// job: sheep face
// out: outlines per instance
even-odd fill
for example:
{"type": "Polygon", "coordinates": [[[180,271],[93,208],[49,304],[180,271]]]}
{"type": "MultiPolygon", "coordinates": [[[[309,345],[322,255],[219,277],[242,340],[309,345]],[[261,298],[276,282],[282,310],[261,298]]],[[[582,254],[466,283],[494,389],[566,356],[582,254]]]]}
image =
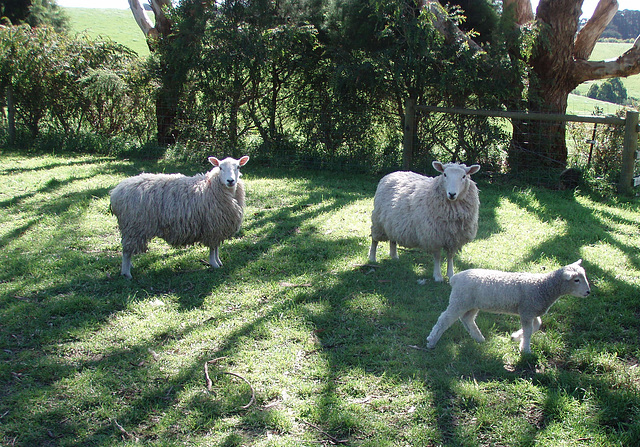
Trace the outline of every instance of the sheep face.
{"type": "Polygon", "coordinates": [[[247,163],[250,157],[246,156],[242,156],[239,160],[229,157],[221,161],[214,157],[209,157],[208,159],[211,164],[219,168],[220,172],[218,178],[221,183],[226,187],[231,189],[235,188],[241,175],[239,168],[247,163]]]}
{"type": "Polygon", "coordinates": [[[581,259],[576,262],[565,267],[562,275],[568,289],[567,295],[568,294],[578,297],[587,297],[590,293],[590,287],[584,270],[581,265],[582,260],[581,259]]]}
{"type": "Polygon", "coordinates": [[[431,164],[437,171],[441,173],[444,178],[444,184],[447,200],[453,202],[463,195],[468,188],[470,175],[475,174],[480,168],[479,164],[468,167],[464,164],[450,163],[443,165],[441,162],[435,161],[431,164]]]}

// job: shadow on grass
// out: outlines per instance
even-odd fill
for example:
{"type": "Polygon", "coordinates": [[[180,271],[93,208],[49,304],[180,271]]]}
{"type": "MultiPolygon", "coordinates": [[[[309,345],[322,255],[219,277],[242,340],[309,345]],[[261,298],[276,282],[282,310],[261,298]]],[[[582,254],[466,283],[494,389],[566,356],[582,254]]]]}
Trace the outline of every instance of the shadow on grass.
{"type": "MultiPolygon", "coordinates": [[[[141,441],[159,445],[184,442],[213,431],[230,446],[266,439],[269,433],[303,438],[302,443],[344,441],[354,445],[414,444],[475,445],[501,436],[477,421],[486,407],[478,399],[490,397],[493,387],[514,391],[523,380],[542,389],[543,396],[521,411],[505,415],[503,423],[522,422],[509,445],[533,445],[539,432],[564,418],[560,408],[563,395],[584,401],[587,388],[613,441],[635,430],[640,398],[633,390],[624,390],[614,378],[585,371],[586,365],[568,364],[540,371],[544,358],[525,359],[509,369],[499,352],[473,342],[457,323],[433,352],[421,349],[428,332],[447,302],[448,284],[416,285],[430,268],[413,266],[431,260],[421,252],[404,252],[398,261],[383,260],[379,267],[336,267],[342,259],[366,259],[368,235],[331,236],[311,222],[323,215],[337,213],[355,201],[372,197],[376,181],[362,178],[286,172],[256,172],[246,177],[297,181],[296,193],[283,204],[261,192],[261,204],[247,217],[241,235],[222,246],[223,269],[208,272],[196,259],[207,252],[197,248],[179,250],[158,248],[135,258],[134,281],[116,278],[120,253],[90,253],[82,249],[68,250],[67,243],[84,237],[75,225],[82,220],[91,197],[106,198],[109,187],[60,196],[60,202],[42,204],[31,213],[57,213],[64,216],[58,239],[45,242],[47,253],[66,251],[56,267],[65,275],[58,278],[52,270],[29,281],[33,292],[26,296],[10,285],[0,299],[4,324],[0,330],[3,366],[0,386],[3,442],[19,445],[111,445],[141,441]],[[170,295],[176,297],[176,315],[193,316],[134,341],[103,333],[112,319],[153,310],[152,304],[170,295]],[[269,372],[267,378],[256,376],[257,403],[245,411],[240,408],[249,395],[243,382],[222,384],[214,396],[204,391],[203,364],[214,357],[226,357],[229,364],[250,378],[255,369],[269,372]],[[269,404],[285,399],[283,391],[290,375],[303,384],[293,392],[302,407],[289,408],[293,422],[269,404]],[[93,336],[105,337],[112,344],[96,352],[83,352],[81,340],[93,336]],[[269,359],[281,349],[300,352],[302,366],[269,359]],[[305,332],[315,343],[275,331],[280,320],[305,332]],[[258,295],[233,303],[234,292],[243,295],[254,286],[258,295]],[[478,390],[478,395],[461,391],[462,384],[478,390]],[[202,348],[190,351],[183,344],[202,343],[202,348]],[[88,386],[73,386],[75,380],[88,386]]],[[[575,203],[558,203],[543,194],[544,210],[534,207],[517,192],[506,193],[487,186],[478,238],[488,238],[496,231],[495,212],[503,196],[543,219],[553,219],[568,210],[579,214],[568,218],[568,235],[573,241],[602,240],[606,235],[589,236],[585,231],[600,226],[600,217],[575,203]]],[[[533,261],[543,252],[573,262],[580,248],[555,239],[542,241],[526,258],[533,261]]],[[[19,265],[40,265],[41,254],[37,250],[19,255],[0,277],[6,285],[15,277],[30,274],[19,265]]],[[[36,226],[34,220],[9,231],[9,244],[36,226]]],[[[605,271],[592,273],[587,265],[588,274],[602,276],[623,289],[626,285],[605,271]]],[[[611,238],[612,244],[638,262],[629,248],[611,238]]],[[[571,330],[586,324],[586,316],[567,325],[571,330]]],[[[580,338],[569,336],[566,342],[570,349],[577,347],[580,338]]],[[[588,427],[586,436],[601,435],[597,427],[588,427]]],[[[611,322],[601,321],[603,332],[611,322]]],[[[498,403],[495,416],[504,410],[498,403]]]]}

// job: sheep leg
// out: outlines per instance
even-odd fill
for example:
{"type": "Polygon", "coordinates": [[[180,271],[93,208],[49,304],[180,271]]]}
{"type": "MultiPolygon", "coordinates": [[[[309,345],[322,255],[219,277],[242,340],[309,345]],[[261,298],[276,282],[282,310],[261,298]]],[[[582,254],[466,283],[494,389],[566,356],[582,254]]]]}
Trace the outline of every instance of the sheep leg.
{"type": "Polygon", "coordinates": [[[478,327],[475,321],[477,315],[480,309],[471,309],[464,314],[460,319],[466,329],[469,333],[473,339],[480,343],[484,343],[485,339],[478,327]]]}
{"type": "Polygon", "coordinates": [[[434,263],[434,267],[433,276],[435,281],[438,282],[442,282],[443,278],[441,270],[441,253],[439,250],[433,253],[434,263]]]}
{"type": "Polygon", "coordinates": [[[209,262],[212,268],[219,268],[223,266],[222,262],[220,260],[218,250],[219,252],[219,246],[214,246],[216,247],[211,247],[210,250],[209,262]]]}
{"type": "MultiPolygon", "coordinates": [[[[511,334],[511,336],[512,340],[517,341],[521,341],[523,336],[523,329],[521,329],[511,334]]],[[[532,334],[539,330],[539,329],[541,325],[541,319],[540,317],[536,317],[533,321],[533,327],[532,334]]]]}
{"type": "Polygon", "coordinates": [[[520,341],[520,351],[524,353],[531,353],[530,345],[531,337],[534,331],[533,331],[535,323],[534,322],[535,318],[529,318],[521,316],[522,332],[522,337],[520,341]]]}
{"type": "Polygon", "coordinates": [[[372,240],[369,252],[369,261],[372,262],[376,262],[376,256],[378,241],[377,241],[373,239],[372,240]]]}
{"type": "Polygon", "coordinates": [[[450,280],[453,275],[454,275],[453,261],[454,257],[454,253],[452,252],[448,252],[447,255],[447,275],[450,280]]]}
{"type": "Polygon", "coordinates": [[[131,257],[131,253],[125,252],[123,251],[122,259],[121,274],[121,275],[126,277],[126,278],[131,280],[132,276],[130,272],[132,265],[131,257]]]}
{"type": "Polygon", "coordinates": [[[444,332],[461,316],[461,312],[459,310],[448,307],[439,317],[436,323],[432,329],[427,339],[428,344],[427,345],[428,348],[434,348],[444,332]]]}
{"type": "Polygon", "coordinates": [[[397,248],[397,242],[394,241],[390,241],[390,257],[393,259],[398,259],[397,248]]]}

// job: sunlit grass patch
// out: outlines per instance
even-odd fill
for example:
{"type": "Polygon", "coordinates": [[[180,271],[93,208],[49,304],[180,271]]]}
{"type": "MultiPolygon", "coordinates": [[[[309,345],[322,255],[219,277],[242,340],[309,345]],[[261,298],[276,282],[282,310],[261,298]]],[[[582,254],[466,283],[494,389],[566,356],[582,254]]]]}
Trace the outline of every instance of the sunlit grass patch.
{"type": "Polygon", "coordinates": [[[200,262],[208,256],[206,247],[173,248],[155,239],[148,252],[134,257],[133,281],[119,277],[120,245],[116,222],[108,209],[108,192],[122,179],[141,171],[199,173],[203,166],[173,165],[166,161],[142,163],[91,157],[1,157],[0,163],[0,293],[0,440],[6,445],[164,445],[280,446],[327,445],[343,441],[356,446],[505,445],[634,445],[639,433],[640,399],[638,392],[640,239],[636,234],[640,215],[638,201],[600,202],[586,194],[482,184],[479,236],[456,257],[455,271],[475,267],[544,272],[582,258],[594,291],[589,298],[562,297],[543,318],[542,330],[532,337],[533,355],[521,356],[509,334],[519,328],[518,317],[480,313],[478,323],[488,341],[478,345],[456,321],[434,350],[425,350],[425,338],[448,301],[450,285],[431,281],[432,258],[419,250],[400,249],[400,260],[388,259],[388,244],[381,244],[379,262],[371,266],[368,260],[370,213],[378,177],[246,167],[247,207],[242,231],[220,247],[224,268],[211,271],[200,262]],[[208,370],[212,385],[208,391],[203,365],[214,359],[208,370]]]}

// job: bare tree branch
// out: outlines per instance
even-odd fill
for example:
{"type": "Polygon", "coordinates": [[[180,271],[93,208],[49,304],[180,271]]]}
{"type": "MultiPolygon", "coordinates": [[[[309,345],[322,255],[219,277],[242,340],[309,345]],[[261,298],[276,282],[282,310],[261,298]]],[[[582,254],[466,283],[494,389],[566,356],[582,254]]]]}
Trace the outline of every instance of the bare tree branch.
{"type": "Polygon", "coordinates": [[[594,48],[597,41],[615,15],[618,10],[618,4],[617,0],[600,0],[592,16],[587,23],[578,33],[575,42],[573,53],[575,59],[588,60],[594,48]]]}
{"type": "Polygon", "coordinates": [[[625,77],[636,74],[640,74],[640,36],[638,36],[631,48],[615,60],[599,61],[594,61],[576,60],[575,63],[574,75],[577,81],[582,82],[601,79],[619,77],[625,77]]]}
{"type": "Polygon", "coordinates": [[[151,8],[154,14],[155,20],[155,25],[147,15],[142,4],[142,0],[129,0],[130,8],[138,25],[146,37],[157,38],[162,35],[163,36],[168,35],[170,31],[170,22],[166,16],[164,8],[171,7],[171,0],[150,0],[151,8]]]}
{"type": "Polygon", "coordinates": [[[152,22],[146,14],[142,5],[141,0],[129,0],[130,8],[137,23],[143,32],[145,36],[157,37],[158,33],[154,26],[152,22]]]}

